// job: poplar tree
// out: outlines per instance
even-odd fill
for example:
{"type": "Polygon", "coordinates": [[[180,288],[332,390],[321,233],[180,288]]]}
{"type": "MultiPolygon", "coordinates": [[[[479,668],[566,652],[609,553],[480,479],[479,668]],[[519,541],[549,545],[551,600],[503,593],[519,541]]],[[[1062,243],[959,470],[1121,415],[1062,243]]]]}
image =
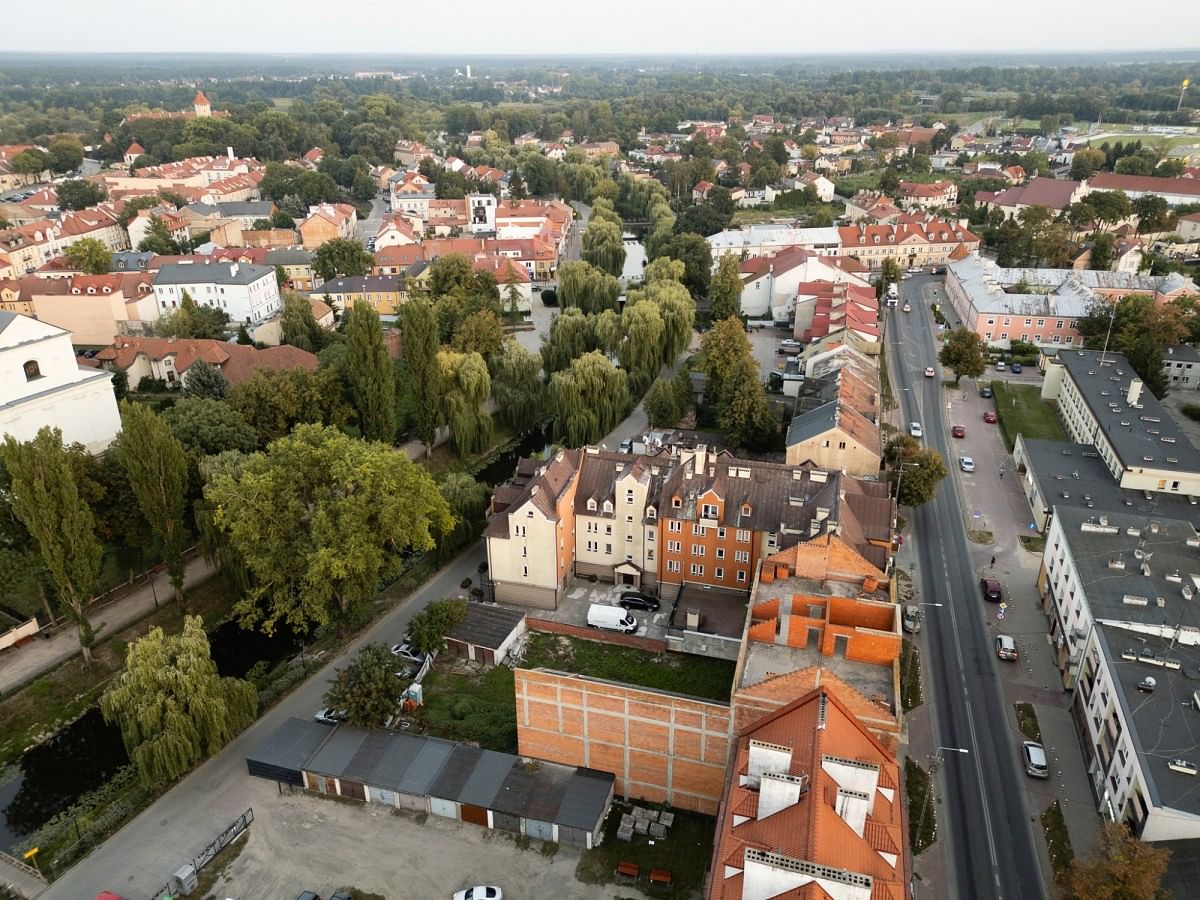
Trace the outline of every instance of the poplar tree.
{"type": "Polygon", "coordinates": [[[187,544],[188,535],[184,519],[188,474],[187,455],[182,445],[174,436],[167,422],[144,404],[121,401],[122,432],[114,447],[115,453],[128,475],[131,487],[144,516],[159,537],[164,555],[164,561],[179,607],[185,607],[183,590],[184,572],[183,552],[187,544]]]}
{"type": "Polygon", "coordinates": [[[366,301],[360,300],[355,303],[346,331],[348,348],[348,379],[362,435],[365,439],[379,441],[392,445],[395,437],[395,381],[394,368],[384,343],[382,326],[378,315],[366,301]]]}
{"type": "Polygon", "coordinates": [[[241,679],[218,675],[201,617],[187,616],[181,633],[167,637],[158,626],[129,646],[125,669],[99,701],[105,720],[118,725],[128,754],[136,766],[142,783],[150,787],[180,778],[205,756],[211,756],[254,720],[257,709],[257,696],[253,685],[241,679]]]}
{"type": "Polygon", "coordinates": [[[404,356],[412,376],[412,386],[416,416],[416,435],[426,444],[426,456],[430,455],[436,434],[441,391],[440,370],[437,359],[438,349],[438,326],[432,304],[423,298],[413,298],[403,306],[401,319],[404,356]]]}
{"type": "Polygon", "coordinates": [[[741,295],[742,285],[739,268],[739,258],[733,254],[724,254],[720,259],[717,270],[711,282],[709,293],[709,314],[712,321],[720,321],[732,316],[741,316],[741,295]]]}
{"type": "Polygon", "coordinates": [[[61,430],[42,427],[31,442],[19,443],[9,435],[0,449],[0,455],[9,472],[12,510],[37,543],[42,561],[68,615],[77,626],[82,655],[86,665],[90,665],[94,634],[87,616],[100,573],[103,553],[92,510],[82,496],[76,470],[62,441],[61,430]]]}

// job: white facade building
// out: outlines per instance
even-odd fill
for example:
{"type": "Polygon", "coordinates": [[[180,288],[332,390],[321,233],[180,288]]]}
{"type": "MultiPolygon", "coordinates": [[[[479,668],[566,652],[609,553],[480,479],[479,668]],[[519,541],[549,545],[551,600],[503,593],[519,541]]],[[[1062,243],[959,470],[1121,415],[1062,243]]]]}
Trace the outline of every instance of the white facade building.
{"type": "Polygon", "coordinates": [[[282,307],[275,271],[272,267],[235,262],[203,262],[199,263],[172,263],[162,266],[154,280],[154,292],[161,314],[177,309],[185,291],[196,303],[220,309],[228,313],[231,323],[242,324],[258,324],[279,313],[282,307]]]}
{"type": "Polygon", "coordinates": [[[43,426],[61,429],[64,444],[81,443],[93,454],[104,450],[120,431],[121,425],[110,373],[99,369],[81,368],[76,359],[69,332],[38,320],[0,310],[0,435],[11,436],[21,442],[32,440],[43,426]]]}

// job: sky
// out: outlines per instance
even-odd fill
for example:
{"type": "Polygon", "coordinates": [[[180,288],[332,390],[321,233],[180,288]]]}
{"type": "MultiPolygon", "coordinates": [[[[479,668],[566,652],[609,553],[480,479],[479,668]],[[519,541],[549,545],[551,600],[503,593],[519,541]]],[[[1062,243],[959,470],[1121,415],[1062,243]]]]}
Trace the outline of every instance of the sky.
{"type": "Polygon", "coordinates": [[[851,3],[822,0],[556,0],[456,0],[442,5],[379,0],[246,0],[218,6],[174,0],[55,0],[52,24],[38,3],[4,2],[5,50],[129,52],[141,51],[224,52],[443,54],[456,57],[476,54],[525,56],[612,53],[657,54],[765,54],[804,57],[816,54],[878,52],[1098,51],[1200,47],[1200,22],[1188,3],[1142,0],[1133,7],[1117,0],[1008,0],[1002,4],[948,3],[943,0],[861,0],[851,3]]]}

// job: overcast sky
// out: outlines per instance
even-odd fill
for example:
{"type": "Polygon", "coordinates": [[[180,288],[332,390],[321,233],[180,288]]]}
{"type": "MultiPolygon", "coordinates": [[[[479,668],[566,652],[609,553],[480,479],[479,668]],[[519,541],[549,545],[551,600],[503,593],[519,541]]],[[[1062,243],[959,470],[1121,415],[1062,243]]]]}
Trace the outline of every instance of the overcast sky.
{"type": "Polygon", "coordinates": [[[763,53],[805,56],[822,53],[921,52],[1168,49],[1200,45],[1200,27],[1193,3],[1144,0],[1132,5],[1117,0],[1009,1],[997,4],[935,2],[931,0],[742,0],[454,0],[440,4],[371,0],[246,0],[218,5],[162,0],[54,0],[51,20],[39,3],[4,2],[5,49],[92,51],[334,52],[537,55],[548,53],[763,53]]]}

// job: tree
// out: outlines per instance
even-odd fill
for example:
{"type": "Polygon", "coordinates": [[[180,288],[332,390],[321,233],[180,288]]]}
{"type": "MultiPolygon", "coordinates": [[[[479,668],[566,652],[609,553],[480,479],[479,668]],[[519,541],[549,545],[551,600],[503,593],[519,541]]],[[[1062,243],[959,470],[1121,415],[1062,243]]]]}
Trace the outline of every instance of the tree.
{"type": "Polygon", "coordinates": [[[674,229],[677,234],[690,233],[706,237],[718,233],[728,226],[732,216],[724,213],[706,202],[686,207],[680,214],[675,222],[674,229]]]}
{"type": "Polygon", "coordinates": [[[735,446],[764,445],[775,430],[776,423],[759,372],[757,363],[751,355],[747,354],[735,360],[723,380],[722,390],[718,404],[718,424],[728,441],[735,446]]]}
{"type": "MultiPolygon", "coordinates": [[[[643,406],[650,425],[657,428],[674,428],[687,410],[690,399],[690,389],[686,380],[684,384],[685,391],[681,391],[679,381],[674,378],[666,380],[660,378],[653,383],[643,399],[643,406]]],[[[682,374],[686,377],[688,373],[682,369],[682,374]]]]}
{"type": "Polygon", "coordinates": [[[500,348],[505,339],[504,327],[493,311],[484,309],[473,313],[465,317],[454,332],[453,345],[455,350],[465,353],[478,353],[486,360],[490,359],[500,348]]]}
{"type": "Polygon", "coordinates": [[[415,651],[419,653],[433,653],[439,651],[444,645],[445,636],[464,619],[467,611],[466,601],[459,599],[447,599],[431,603],[411,620],[409,626],[409,638],[415,651]]]}
{"type": "Polygon", "coordinates": [[[303,368],[294,368],[279,371],[261,370],[229,389],[228,401],[258,433],[260,444],[264,446],[292,431],[295,426],[304,423],[313,423],[338,427],[346,421],[349,412],[342,398],[342,389],[339,373],[328,368],[312,372],[303,368]]]}
{"type": "Polygon", "coordinates": [[[449,428],[451,439],[460,452],[468,455],[482,452],[490,445],[493,434],[493,423],[490,415],[482,408],[491,393],[491,380],[486,364],[478,353],[459,353],[451,351],[441,351],[437,355],[439,370],[440,398],[439,423],[449,428]]]}
{"type": "Polygon", "coordinates": [[[1069,175],[1072,180],[1084,180],[1090,178],[1104,167],[1106,163],[1106,155],[1102,150],[1086,148],[1074,152],[1069,175]]]}
{"type": "Polygon", "coordinates": [[[1176,345],[1188,337],[1195,326],[1195,309],[1184,304],[1168,303],[1159,308],[1149,295],[1134,295],[1125,296],[1113,306],[1106,300],[1097,301],[1078,323],[1077,327],[1087,346],[1096,349],[1105,346],[1123,353],[1148,389],[1158,398],[1165,396],[1169,386],[1162,369],[1162,348],[1176,345]]]}
{"type": "Polygon", "coordinates": [[[916,440],[908,435],[897,435],[885,447],[884,458],[890,469],[889,481],[898,482],[897,504],[914,507],[926,503],[935,496],[938,484],[948,475],[942,456],[934,450],[922,447],[916,440]]]}
{"type": "Polygon", "coordinates": [[[702,342],[697,368],[706,375],[706,393],[711,400],[718,402],[723,397],[726,379],[734,372],[734,363],[743,358],[752,358],[751,348],[740,318],[730,317],[717,323],[705,336],[702,342]]]}
{"type": "Polygon", "coordinates": [[[437,298],[453,293],[461,293],[469,283],[474,271],[469,259],[464,254],[448,254],[439,257],[430,265],[429,287],[432,297],[437,298]]]}
{"type": "Polygon", "coordinates": [[[662,363],[662,348],[664,329],[664,322],[657,306],[653,303],[641,302],[628,305],[621,316],[619,325],[622,336],[619,340],[618,355],[622,366],[629,374],[631,392],[639,396],[655,377],[662,363]]]}
{"type": "Polygon", "coordinates": [[[663,243],[659,249],[658,256],[667,256],[683,262],[685,266],[684,284],[695,298],[707,294],[711,276],[712,263],[711,250],[708,240],[697,234],[685,233],[674,235],[663,243]]]}
{"type": "Polygon", "coordinates": [[[509,197],[514,201],[522,201],[528,197],[528,193],[524,179],[519,170],[515,170],[512,175],[509,182],[509,197]]]}
{"type": "Polygon", "coordinates": [[[576,447],[599,441],[621,421],[629,401],[629,388],[626,373],[614,367],[603,354],[593,351],[584,354],[571,362],[567,369],[553,373],[548,388],[548,406],[556,435],[570,446],[576,447]]]}
{"type": "Polygon", "coordinates": [[[119,725],[126,749],[145,786],[154,786],[180,778],[205,756],[211,756],[254,720],[257,710],[257,694],[252,684],[241,679],[218,675],[201,617],[187,616],[180,634],[168,636],[157,626],[128,647],[124,670],[99,701],[105,721],[119,725]]]}
{"type": "Polygon", "coordinates": [[[178,309],[161,316],[156,325],[156,333],[161,337],[173,337],[191,339],[225,340],[228,315],[225,311],[212,306],[198,304],[185,289],[178,309]]]}
{"type": "Polygon", "coordinates": [[[59,137],[50,142],[48,149],[51,169],[58,173],[65,173],[79,168],[83,162],[84,152],[83,146],[77,139],[70,137],[59,137]]]}
{"type": "Polygon", "coordinates": [[[512,338],[505,340],[494,362],[491,382],[492,396],[497,408],[496,415],[501,422],[518,434],[523,434],[542,424],[544,414],[545,386],[541,379],[542,360],[540,356],[526,349],[512,338]]]}
{"type": "Polygon", "coordinates": [[[334,238],[322,244],[313,255],[311,262],[312,271],[324,281],[329,281],[338,276],[356,277],[369,274],[374,264],[374,259],[358,241],[342,238],[334,238]]]}
{"type": "Polygon", "coordinates": [[[1110,270],[1114,258],[1115,238],[1111,233],[1102,232],[1096,234],[1092,240],[1090,269],[1104,271],[1110,270]]]}
{"type": "Polygon", "coordinates": [[[80,210],[99,204],[105,197],[105,191],[101,186],[89,181],[75,179],[62,182],[55,188],[59,207],[63,211],[80,210]]]}
{"type": "Polygon", "coordinates": [[[282,294],[283,307],[281,318],[281,334],[282,342],[312,353],[318,353],[327,343],[328,334],[315,320],[310,302],[308,298],[294,291],[284,290],[282,294]]]}
{"type": "Polygon", "coordinates": [[[176,439],[191,456],[198,457],[213,455],[227,451],[252,452],[258,447],[258,433],[234,407],[217,399],[185,396],[163,411],[162,416],[176,439]]]}
{"type": "Polygon", "coordinates": [[[955,385],[958,385],[962,377],[977,378],[983,374],[986,369],[983,341],[973,329],[962,327],[951,332],[939,354],[939,362],[955,373],[955,385]]]}
{"type": "Polygon", "coordinates": [[[720,321],[729,317],[741,315],[741,299],[742,281],[740,275],[740,260],[735,254],[725,254],[720,259],[716,273],[713,277],[709,292],[709,315],[712,321],[720,321]]]}
{"type": "Polygon", "coordinates": [[[405,679],[397,677],[397,667],[402,665],[384,644],[368,644],[358,651],[347,667],[336,669],[332,683],[324,695],[323,702],[328,708],[343,711],[347,725],[371,729],[383,726],[398,710],[408,685],[405,679]]]}
{"type": "Polygon", "coordinates": [[[581,259],[613,277],[621,276],[627,254],[623,243],[621,226],[607,219],[593,217],[584,232],[582,240],[581,259]]]}
{"type": "Polygon", "coordinates": [[[894,168],[888,168],[883,171],[880,176],[879,183],[880,190],[888,194],[893,194],[898,187],[900,179],[898,174],[894,168]]]}
{"type": "Polygon", "coordinates": [[[475,538],[486,519],[489,494],[488,486],[461,472],[451,472],[445,476],[439,486],[439,490],[446,501],[455,520],[454,530],[443,537],[439,545],[439,558],[446,561],[459,549],[475,538]]]}
{"type": "Polygon", "coordinates": [[[14,155],[10,161],[11,168],[14,173],[26,176],[27,181],[37,179],[45,172],[50,169],[51,161],[48,154],[36,148],[29,148],[14,155]]]}
{"type": "Polygon", "coordinates": [[[182,444],[176,439],[167,423],[148,406],[126,400],[121,403],[122,432],[115,443],[114,452],[128,474],[131,487],[143,514],[159,537],[164,556],[164,561],[179,607],[184,608],[183,580],[185,572],[183,554],[188,542],[188,534],[184,520],[188,473],[187,458],[182,444]]]}
{"type": "Polygon", "coordinates": [[[12,511],[36,541],[41,559],[68,615],[76,625],[84,663],[90,666],[93,632],[88,615],[100,573],[103,553],[93,512],[83,496],[84,488],[69,449],[64,447],[60,430],[43,427],[31,442],[20,443],[10,436],[6,436],[0,455],[9,473],[12,511]]]}
{"type": "Polygon", "coordinates": [[[570,366],[573,360],[598,347],[594,325],[595,317],[588,316],[576,308],[568,308],[553,318],[549,331],[539,349],[544,369],[549,376],[570,366]]]}
{"type": "Polygon", "coordinates": [[[1133,202],[1133,212],[1138,218],[1138,232],[1143,234],[1164,231],[1169,228],[1171,220],[1170,209],[1165,198],[1156,194],[1144,194],[1133,202]]]}
{"type": "Polygon", "coordinates": [[[571,261],[563,264],[559,269],[558,300],[563,309],[577,308],[588,314],[597,313],[607,309],[617,310],[620,285],[616,277],[586,261],[571,261]]]}
{"type": "Polygon", "coordinates": [[[883,296],[887,291],[888,285],[901,282],[902,271],[897,261],[893,257],[888,257],[883,260],[880,272],[878,283],[879,296],[883,296]]]}
{"type": "Polygon", "coordinates": [[[218,401],[224,399],[230,388],[229,382],[219,368],[202,359],[197,359],[188,368],[187,375],[182,388],[182,393],[185,397],[209,399],[218,401]]]}
{"type": "Polygon", "coordinates": [[[84,238],[68,246],[64,251],[64,255],[71,264],[87,275],[99,275],[106,274],[110,271],[112,262],[112,254],[102,242],[93,238],[84,238]]]}
{"type": "Polygon", "coordinates": [[[665,256],[661,256],[651,261],[643,269],[643,283],[647,286],[659,281],[672,281],[682,284],[685,274],[685,266],[682,261],[665,256]]]}
{"type": "Polygon", "coordinates": [[[1086,862],[1076,857],[1059,881],[1067,900],[1132,900],[1136,898],[1153,898],[1161,895],[1161,881],[1170,859],[1170,850],[1139,840],[1123,822],[1106,822],[1102,827],[1099,845],[1086,862]]]}
{"type": "Polygon", "coordinates": [[[360,430],[364,439],[392,444],[395,438],[395,420],[396,392],[393,366],[387,352],[379,316],[365,300],[355,302],[346,330],[348,350],[348,380],[353,403],[357,411],[360,430]]]}
{"type": "Polygon", "coordinates": [[[352,439],[334,428],[300,424],[292,434],[272,442],[265,452],[244,457],[212,474],[203,495],[212,508],[215,527],[246,567],[254,583],[236,608],[244,627],[258,627],[269,634],[281,620],[299,630],[349,617],[375,594],[380,584],[400,571],[402,555],[407,550],[426,551],[435,547],[435,534],[446,534],[455,523],[429,472],[383,444],[352,439]]]}
{"type": "Polygon", "coordinates": [[[161,218],[152,214],[146,235],[139,243],[137,249],[141,252],[149,252],[160,255],[175,255],[181,253],[181,248],[161,218]]]}
{"type": "Polygon", "coordinates": [[[437,411],[441,405],[440,369],[437,362],[438,344],[438,330],[432,304],[421,298],[412,298],[402,307],[401,324],[404,359],[412,376],[412,385],[416,415],[416,436],[425,443],[427,457],[431,452],[437,429],[437,411]]]}

